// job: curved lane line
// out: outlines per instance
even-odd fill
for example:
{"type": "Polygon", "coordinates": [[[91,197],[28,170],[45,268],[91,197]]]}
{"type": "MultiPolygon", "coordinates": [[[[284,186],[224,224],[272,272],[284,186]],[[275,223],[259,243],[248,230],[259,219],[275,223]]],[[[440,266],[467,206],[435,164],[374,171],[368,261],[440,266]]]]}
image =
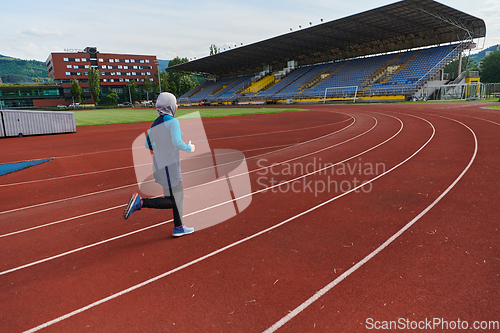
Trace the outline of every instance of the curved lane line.
{"type": "MultiPolygon", "coordinates": [[[[169,275],[216,255],[224,251],[257,237],[281,226],[306,214],[354,191],[392,171],[403,164],[414,156],[426,146],[431,141],[434,136],[435,131],[433,126],[433,134],[425,144],[409,157],[392,168],[368,181],[361,185],[354,188],[349,191],[328,200],[322,203],[294,216],[271,227],[256,233],[250,236],[219,249],[192,261],[141,283],[119,292],[62,316],[33,328],[24,332],[28,333],[35,332],[78,314],[83,312],[96,306],[135,290],[147,285],[169,275]]],[[[383,142],[369,149],[368,151],[375,149],[377,147],[382,145],[391,140],[401,132],[403,128],[403,124],[400,119],[401,124],[401,128],[396,134],[383,142]]],[[[329,166],[311,173],[309,175],[325,170],[334,166],[329,166]]],[[[346,161],[361,155],[359,153],[357,156],[344,160],[346,161]]],[[[305,177],[302,176],[290,181],[294,181],[298,179],[305,177]]],[[[267,189],[280,185],[276,185],[265,189],[267,189]]],[[[262,190],[256,192],[262,192],[262,190]]]]}
{"type": "Polygon", "coordinates": [[[361,267],[390,244],[414,224],[437,204],[460,180],[470,167],[475,159],[477,154],[478,146],[477,137],[473,130],[462,122],[446,117],[442,117],[459,123],[468,129],[473,134],[475,145],[475,149],[473,155],[465,169],[462,172],[446,190],[418,215],[376,249],[330,283],[317,292],[311,297],[266,330],[263,333],[270,333],[274,332],[285,324],[325,294],[350,275],[361,267]]]}
{"type": "MultiPolygon", "coordinates": [[[[0,272],[0,276],[55,259],[74,253],[119,239],[144,231],[163,225],[172,221],[173,220],[168,220],[150,226],[117,236],[98,242],[94,243],[46,258],[20,266],[0,272]]],[[[269,189],[283,185],[285,183],[292,182],[305,177],[312,175],[340,164],[357,157],[382,145],[391,140],[401,132],[403,128],[403,123],[399,119],[401,126],[398,132],[388,139],[369,149],[363,152],[335,164],[301,176],[291,180],[255,191],[249,194],[220,203],[185,215],[186,216],[190,216],[227,204],[258,193],[265,192],[269,189]]],[[[44,227],[40,226],[8,234],[4,235],[6,236],[16,234],[44,227]]],[[[50,223],[44,226],[52,225],[66,221],[75,219],[76,217],[72,218],[50,223]]],[[[98,212],[108,211],[117,207],[113,207],[98,212]]],[[[92,215],[90,214],[85,214],[80,217],[92,215]]],[[[369,131],[374,128],[378,122],[376,123],[369,131]]],[[[347,142],[354,138],[344,141],[347,142]]],[[[340,146],[341,143],[335,144],[340,146]]],[[[123,205],[118,207],[123,207],[123,205]]]]}
{"type": "MultiPolygon", "coordinates": [[[[127,185],[121,186],[105,190],[93,192],[85,194],[57,200],[42,203],[18,208],[5,211],[0,211],[0,215],[13,212],[20,211],[33,208],[47,205],[71,200],[89,196],[104,193],[121,189],[138,185],[138,183],[134,183],[127,185]]],[[[300,145],[309,143],[338,133],[345,130],[354,125],[356,121],[355,118],[351,117],[354,121],[347,126],[335,132],[330,133],[295,145],[269,152],[247,158],[247,160],[255,159],[255,158],[271,154],[291,148],[294,148],[300,145]]],[[[197,172],[208,168],[204,168],[187,172],[184,174],[190,173],[197,172]]],[[[235,162],[229,162],[221,165],[225,165],[230,164],[235,162]]],[[[222,181],[226,179],[220,179],[216,181],[222,181]]],[[[151,180],[152,183],[155,180],[151,180]]]]}

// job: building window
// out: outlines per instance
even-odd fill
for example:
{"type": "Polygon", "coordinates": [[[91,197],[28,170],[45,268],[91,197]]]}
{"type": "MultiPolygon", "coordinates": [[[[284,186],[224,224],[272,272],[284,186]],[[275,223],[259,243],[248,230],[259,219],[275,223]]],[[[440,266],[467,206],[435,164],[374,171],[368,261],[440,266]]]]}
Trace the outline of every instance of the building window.
{"type": "Polygon", "coordinates": [[[107,74],[105,72],[101,72],[101,76],[102,74],[103,76],[107,74]]]}
{"type": "Polygon", "coordinates": [[[104,62],[104,59],[103,58],[99,58],[99,62],[104,62]]]}
{"type": "Polygon", "coordinates": [[[140,63],[144,63],[144,60],[140,60],[140,63]]]}
{"type": "Polygon", "coordinates": [[[151,72],[147,72],[147,75],[151,75],[151,72]]]}
{"type": "Polygon", "coordinates": [[[107,66],[108,69],[113,69],[113,66],[107,66]]]}
{"type": "Polygon", "coordinates": [[[80,76],[82,74],[79,72],[77,72],[77,75],[80,76]]]}
{"type": "Polygon", "coordinates": [[[111,63],[114,63],[114,59],[109,59],[110,64],[111,63]]]}
{"type": "Polygon", "coordinates": [[[150,60],[146,59],[146,63],[150,63],[150,60]]]}
{"type": "Polygon", "coordinates": [[[133,74],[134,76],[138,74],[136,72],[132,72],[132,76],[133,74]]]}
{"type": "Polygon", "coordinates": [[[115,62],[119,63],[120,61],[120,59],[115,59],[115,62]]]}
{"type": "Polygon", "coordinates": [[[130,80],[129,79],[125,79],[125,82],[129,82],[130,80]]]}
{"type": "Polygon", "coordinates": [[[128,69],[130,67],[128,66],[124,66],[124,69],[128,69]]]}
{"type": "Polygon", "coordinates": [[[123,82],[124,80],[125,79],[121,78],[120,77],[119,82],[123,82]]]}
{"type": "Polygon", "coordinates": [[[78,65],[74,65],[74,69],[78,69],[80,67],[78,65]]]}
{"type": "Polygon", "coordinates": [[[116,75],[121,75],[121,72],[117,72],[116,75]]]}
{"type": "Polygon", "coordinates": [[[111,75],[114,76],[115,76],[115,72],[111,72],[111,75]]]}
{"type": "Polygon", "coordinates": [[[70,60],[67,58],[63,58],[63,61],[67,61],[66,62],[70,60]]]}
{"type": "Polygon", "coordinates": [[[89,65],[85,65],[84,68],[88,69],[89,67],[89,65]]]}
{"type": "Polygon", "coordinates": [[[80,58],[76,58],[75,61],[76,62],[80,62],[80,58]]]}
{"type": "Polygon", "coordinates": [[[106,69],[106,65],[101,65],[102,70],[103,69],[106,69]]]}
{"type": "Polygon", "coordinates": [[[114,82],[114,79],[110,79],[110,82],[114,82]]]}
{"type": "Polygon", "coordinates": [[[82,62],[86,62],[88,60],[86,58],[82,58],[81,60],[82,62]]]}
{"type": "Polygon", "coordinates": [[[129,63],[131,61],[129,59],[125,59],[125,63],[129,63]]]}
{"type": "Polygon", "coordinates": [[[64,73],[68,76],[72,74],[70,72],[66,72],[64,73]]]}
{"type": "Polygon", "coordinates": [[[107,79],[103,79],[103,82],[107,82],[107,79]]]}
{"type": "Polygon", "coordinates": [[[129,72],[127,72],[126,75],[129,76],[132,74],[129,72]]]}
{"type": "Polygon", "coordinates": [[[120,65],[119,64],[118,69],[122,69],[124,67],[120,65]]]}
{"type": "Polygon", "coordinates": [[[149,79],[152,83],[153,79],[153,78],[149,78],[149,79]]]}
{"type": "Polygon", "coordinates": [[[131,59],[130,61],[131,63],[135,63],[135,59],[131,59]]]}
{"type": "Polygon", "coordinates": [[[88,72],[85,72],[85,75],[88,76],[88,72]]]}
{"type": "Polygon", "coordinates": [[[141,82],[144,82],[144,79],[141,79],[141,82]]]}
{"type": "Polygon", "coordinates": [[[72,65],[67,65],[67,68],[72,68],[72,65]]]}

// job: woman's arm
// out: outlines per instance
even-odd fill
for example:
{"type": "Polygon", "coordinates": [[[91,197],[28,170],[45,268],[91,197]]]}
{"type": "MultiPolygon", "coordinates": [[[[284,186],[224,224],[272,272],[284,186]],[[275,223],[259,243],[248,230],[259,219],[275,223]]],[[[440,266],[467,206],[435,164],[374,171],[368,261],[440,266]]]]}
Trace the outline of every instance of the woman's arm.
{"type": "Polygon", "coordinates": [[[175,148],[186,152],[190,152],[192,151],[191,147],[182,141],[182,133],[180,127],[180,125],[178,120],[174,118],[164,124],[170,129],[168,130],[170,130],[172,142],[175,148]]]}

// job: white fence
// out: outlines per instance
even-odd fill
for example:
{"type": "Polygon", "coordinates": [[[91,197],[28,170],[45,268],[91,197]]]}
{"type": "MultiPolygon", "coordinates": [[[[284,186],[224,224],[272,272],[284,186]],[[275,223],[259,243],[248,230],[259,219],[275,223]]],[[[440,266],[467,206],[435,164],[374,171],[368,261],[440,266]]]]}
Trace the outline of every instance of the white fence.
{"type": "Polygon", "coordinates": [[[33,111],[7,110],[0,110],[0,116],[1,124],[0,137],[22,136],[29,135],[53,134],[60,133],[67,133],[76,132],[76,127],[74,113],[70,112],[33,111]]]}

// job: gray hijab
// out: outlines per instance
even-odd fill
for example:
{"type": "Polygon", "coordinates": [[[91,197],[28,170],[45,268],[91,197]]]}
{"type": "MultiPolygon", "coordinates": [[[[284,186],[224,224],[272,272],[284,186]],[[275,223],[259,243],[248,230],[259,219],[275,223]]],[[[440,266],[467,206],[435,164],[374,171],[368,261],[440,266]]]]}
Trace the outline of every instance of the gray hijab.
{"type": "Polygon", "coordinates": [[[166,92],[162,92],[159,96],[156,103],[157,113],[158,111],[159,116],[168,115],[172,117],[176,116],[175,115],[176,109],[176,98],[173,94],[166,92]]]}

